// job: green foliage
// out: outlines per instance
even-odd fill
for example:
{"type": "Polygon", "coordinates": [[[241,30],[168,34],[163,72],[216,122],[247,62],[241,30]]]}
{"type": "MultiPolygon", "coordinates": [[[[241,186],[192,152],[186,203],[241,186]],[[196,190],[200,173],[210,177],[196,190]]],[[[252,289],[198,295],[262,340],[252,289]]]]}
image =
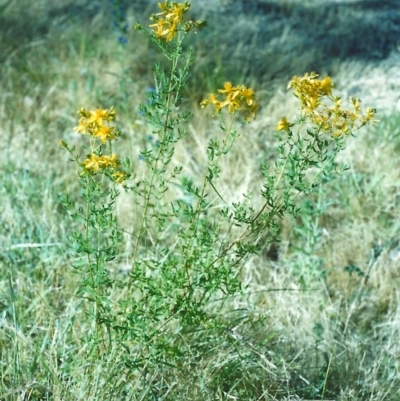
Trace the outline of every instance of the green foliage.
{"type": "Polygon", "coordinates": [[[4,4],[0,4],[0,15],[12,4],[13,0],[6,0],[4,4]]]}

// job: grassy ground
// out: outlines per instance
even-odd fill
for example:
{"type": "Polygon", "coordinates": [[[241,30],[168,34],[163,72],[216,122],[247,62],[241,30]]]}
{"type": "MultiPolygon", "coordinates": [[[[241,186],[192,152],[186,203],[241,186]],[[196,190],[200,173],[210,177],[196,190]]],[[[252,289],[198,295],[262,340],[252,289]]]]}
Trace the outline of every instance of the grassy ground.
{"type": "MultiPolygon", "coordinates": [[[[197,57],[185,101],[194,114],[188,135],[176,156],[194,177],[206,156],[203,150],[215,122],[206,119],[197,102],[227,79],[254,87],[262,104],[258,120],[248,125],[223,170],[224,198],[235,200],[260,185],[260,163],[274,156],[273,127],[282,116],[296,112],[296,101],[286,93],[286,82],[296,73],[314,70],[334,76],[340,94],[361,96],[367,105],[379,107],[381,124],[352,139],[340,159],[351,167],[338,178],[326,183],[310,198],[298,200],[302,210],[297,220],[282,220],[281,242],[249,260],[241,273],[246,292],[225,305],[226,316],[232,318],[232,330],[217,341],[210,340],[202,355],[193,355],[180,370],[163,370],[148,379],[149,387],[141,387],[142,380],[119,363],[121,350],[117,349],[94,365],[85,360],[87,323],[76,289],[78,278],[71,266],[74,261],[65,238],[77,227],[60,205],[59,196],[66,192],[79,199],[76,173],[59,145],[61,139],[78,144],[81,138],[73,132],[78,107],[115,106],[119,112],[119,128],[125,133],[120,145],[139,166],[138,153],[149,133],[137,110],[147,88],[153,84],[151,67],[158,57],[154,47],[130,30],[127,45],[120,45],[110,23],[110,9],[106,2],[59,2],[16,0],[0,15],[0,133],[1,142],[0,199],[2,207],[0,227],[0,400],[181,400],[272,400],[277,399],[398,400],[400,395],[400,302],[399,182],[400,124],[398,65],[398,23],[400,16],[391,2],[362,2],[328,2],[323,6],[297,1],[260,2],[221,1],[216,9],[213,1],[194,2],[193,12],[209,20],[209,27],[193,39],[197,57]]],[[[127,8],[129,23],[146,22],[148,13],[155,11],[156,2],[141,1],[127,8]]],[[[123,196],[118,207],[121,223],[129,230],[134,215],[128,198],[123,196]]],[[[192,342],[203,342],[201,335],[193,334],[192,342]]],[[[129,248],[125,260],[129,267],[129,248]]]]}

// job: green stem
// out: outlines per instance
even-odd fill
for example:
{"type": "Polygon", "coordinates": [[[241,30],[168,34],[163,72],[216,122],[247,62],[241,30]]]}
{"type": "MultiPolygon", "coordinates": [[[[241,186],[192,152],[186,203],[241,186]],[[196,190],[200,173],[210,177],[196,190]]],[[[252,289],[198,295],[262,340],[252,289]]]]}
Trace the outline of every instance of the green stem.
{"type": "MultiPolygon", "coordinates": [[[[204,179],[201,191],[198,197],[196,206],[189,224],[189,228],[195,226],[198,222],[200,215],[201,211],[201,204],[204,197],[205,190],[208,182],[213,187],[214,187],[207,175],[204,179]]],[[[193,236],[190,236],[190,242],[187,248],[188,249],[185,260],[184,265],[185,272],[189,283],[190,283],[189,262],[192,256],[193,244],[194,239],[193,236]]],[[[222,151],[226,146],[230,136],[232,132],[233,125],[235,120],[235,115],[233,114],[225,137],[222,146],[222,151]]],[[[216,159],[214,166],[218,166],[218,164],[223,153],[220,150],[220,152],[216,159]]],[[[191,284],[188,284],[188,290],[185,296],[190,293],[191,284]]]]}
{"type": "MultiPolygon", "coordinates": [[[[143,234],[145,230],[146,223],[148,210],[153,187],[157,173],[157,169],[159,161],[161,156],[162,150],[162,146],[160,146],[157,153],[151,175],[149,187],[145,197],[145,200],[143,212],[142,219],[140,224],[134,251],[133,260],[136,261],[138,255],[139,245],[140,239],[143,234]]],[[[169,79],[169,83],[164,124],[162,131],[162,135],[161,144],[165,142],[166,135],[169,129],[169,123],[171,111],[172,103],[172,92],[174,87],[173,80],[178,64],[180,57],[180,50],[176,56],[172,60],[172,65],[170,74],[169,79]]],[[[181,50],[182,39],[178,40],[177,49],[181,50]]]]}
{"type": "MultiPolygon", "coordinates": [[[[239,236],[238,238],[230,243],[209,265],[208,268],[210,268],[214,265],[221,259],[225,257],[228,253],[235,245],[249,237],[253,234],[259,230],[257,229],[251,228],[255,222],[261,215],[268,205],[268,202],[265,203],[260,210],[253,219],[251,223],[247,227],[239,236]]],[[[274,190],[277,188],[282,179],[284,170],[289,159],[290,153],[289,151],[277,180],[274,184],[274,190]]],[[[276,207],[269,220],[265,222],[264,227],[269,225],[272,218],[281,210],[284,204],[281,198],[276,207]]],[[[325,171],[325,168],[321,168],[315,175],[310,182],[315,182],[319,175],[325,171]]],[[[337,153],[335,152],[324,166],[330,165],[337,153]]],[[[292,200],[296,199],[297,197],[302,191],[298,190],[296,194],[293,195],[292,200]]],[[[244,258],[240,256],[239,261],[244,258]]],[[[316,139],[314,139],[315,144],[316,139]]]]}
{"type": "Polygon", "coordinates": [[[89,200],[90,183],[89,182],[90,178],[88,175],[86,178],[86,202],[85,223],[86,227],[85,228],[85,237],[87,260],[89,271],[90,276],[92,284],[92,289],[95,294],[94,310],[95,322],[94,321],[95,326],[94,331],[97,337],[98,329],[98,309],[99,309],[96,284],[95,279],[95,273],[93,270],[92,264],[89,251],[90,244],[89,243],[89,231],[90,221],[89,223],[90,215],[90,198],[89,200]]]}

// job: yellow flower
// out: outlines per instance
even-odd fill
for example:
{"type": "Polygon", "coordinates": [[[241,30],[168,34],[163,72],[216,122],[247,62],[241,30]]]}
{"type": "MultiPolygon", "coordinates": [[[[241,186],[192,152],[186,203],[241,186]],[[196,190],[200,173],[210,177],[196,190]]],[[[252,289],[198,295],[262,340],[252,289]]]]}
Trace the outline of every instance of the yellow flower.
{"type": "Polygon", "coordinates": [[[166,30],[164,36],[165,34],[165,39],[167,42],[172,41],[172,39],[176,36],[177,30],[177,25],[175,24],[170,24],[168,29],[166,30]]]}
{"type": "Polygon", "coordinates": [[[115,139],[119,134],[118,132],[114,134],[113,131],[116,127],[109,127],[103,124],[105,122],[109,122],[115,120],[116,116],[116,111],[114,107],[109,108],[111,109],[97,109],[89,112],[82,108],[77,112],[81,117],[78,122],[78,126],[74,128],[75,131],[84,134],[88,133],[94,137],[99,137],[103,144],[108,140],[115,139]]]}
{"type": "Polygon", "coordinates": [[[107,117],[106,121],[112,121],[116,119],[116,116],[117,112],[114,106],[112,106],[107,112],[107,117]]]}
{"type": "Polygon", "coordinates": [[[235,98],[229,95],[226,101],[220,103],[220,107],[222,108],[226,106],[228,106],[228,110],[230,114],[232,114],[237,110],[240,108],[240,102],[239,100],[235,100],[235,98]]]}
{"type": "Polygon", "coordinates": [[[215,108],[216,111],[219,112],[221,108],[221,102],[217,99],[216,95],[212,93],[213,94],[210,94],[208,98],[204,100],[200,103],[201,107],[204,108],[209,104],[213,104],[215,108]]]}
{"type": "Polygon", "coordinates": [[[119,163],[115,154],[113,154],[110,156],[101,156],[94,154],[92,154],[88,156],[88,157],[84,162],[84,168],[93,172],[93,173],[97,173],[98,172],[100,168],[104,169],[108,168],[113,169],[117,167],[119,163]]]}
{"type": "Polygon", "coordinates": [[[116,154],[112,154],[111,156],[101,156],[100,164],[102,168],[109,168],[113,169],[116,168],[119,163],[117,159],[116,154]]]}
{"type": "Polygon", "coordinates": [[[231,115],[238,111],[242,113],[248,122],[253,115],[255,117],[258,107],[257,103],[255,101],[255,95],[253,90],[242,85],[240,86],[234,86],[229,82],[225,82],[223,89],[218,90],[219,93],[225,96],[225,100],[219,100],[215,94],[210,94],[209,97],[201,102],[201,107],[203,108],[210,104],[214,105],[215,110],[218,112],[224,107],[228,106],[228,111],[231,115]]]}
{"type": "Polygon", "coordinates": [[[99,166],[100,156],[93,154],[91,154],[84,162],[84,167],[86,170],[90,170],[95,173],[97,173],[99,169],[100,165],[99,166]]]}
{"type": "Polygon", "coordinates": [[[126,173],[121,171],[117,171],[110,176],[113,177],[115,182],[118,183],[122,183],[127,178],[127,174],[126,173]]]}
{"type": "Polygon", "coordinates": [[[348,135],[350,132],[350,128],[346,120],[342,120],[333,123],[333,127],[335,130],[336,131],[332,133],[332,136],[336,138],[341,136],[342,135],[348,135]]]}
{"type": "Polygon", "coordinates": [[[167,12],[168,12],[169,7],[168,2],[169,1],[165,1],[165,3],[164,4],[160,3],[158,3],[158,7],[162,10],[162,13],[158,13],[157,15],[161,15],[167,12]]]}
{"type": "Polygon", "coordinates": [[[101,109],[95,109],[97,110],[90,111],[90,116],[88,119],[88,124],[95,123],[101,125],[103,121],[104,120],[102,119],[107,120],[107,110],[101,109]]]}
{"type": "Polygon", "coordinates": [[[318,97],[309,97],[304,100],[304,104],[306,111],[311,112],[318,108],[319,104],[320,104],[319,99],[318,97]]]}
{"type": "Polygon", "coordinates": [[[165,20],[161,19],[158,19],[156,23],[148,25],[154,30],[155,35],[159,38],[163,38],[166,33],[168,30],[168,25],[165,20]]]}
{"type": "Polygon", "coordinates": [[[95,128],[97,129],[92,132],[93,137],[99,137],[103,145],[107,140],[111,140],[116,138],[116,136],[111,132],[116,128],[114,127],[110,127],[103,125],[102,125],[95,128]]]}
{"type": "Polygon", "coordinates": [[[88,113],[87,112],[88,124],[92,124],[94,123],[102,126],[103,120],[108,122],[114,120],[116,115],[116,111],[114,107],[111,107],[109,110],[105,109],[99,109],[93,110],[88,113]]]}
{"type": "Polygon", "coordinates": [[[155,23],[150,25],[154,32],[156,36],[160,39],[167,41],[171,41],[175,37],[178,30],[178,25],[182,23],[184,15],[189,9],[190,5],[187,1],[181,4],[175,3],[174,1],[171,5],[167,0],[163,3],[158,3],[158,7],[163,11],[156,14],[151,17],[151,20],[155,21],[155,23]],[[165,18],[161,18],[162,15],[165,18]]]}
{"type": "MultiPolygon", "coordinates": [[[[359,99],[349,98],[353,109],[347,109],[343,107],[341,98],[332,95],[332,90],[334,85],[329,75],[320,81],[316,72],[299,77],[295,76],[289,83],[288,88],[292,88],[295,96],[299,98],[304,117],[317,126],[317,129],[329,134],[335,138],[351,134],[352,130],[358,129],[372,121],[375,114],[375,109],[370,108],[366,110],[365,115],[361,111],[361,103],[359,99]],[[329,106],[324,101],[326,96],[333,105],[329,106]]],[[[288,130],[290,126],[286,119],[282,119],[278,124],[276,130],[288,130]]]]}
{"type": "MultiPolygon", "coordinates": [[[[366,114],[364,118],[364,121],[367,122],[371,121],[375,115],[376,111],[376,110],[372,108],[368,108],[366,114]]],[[[374,120],[372,121],[376,122],[379,120],[374,120]]]]}
{"type": "Polygon", "coordinates": [[[258,108],[258,104],[254,104],[248,107],[249,108],[244,109],[244,116],[246,121],[249,122],[252,116],[255,120],[257,114],[258,108]]]}
{"type": "Polygon", "coordinates": [[[330,77],[328,76],[321,81],[320,82],[319,86],[322,93],[323,94],[329,96],[332,94],[333,83],[330,77]]]}
{"type": "Polygon", "coordinates": [[[190,7],[190,3],[184,2],[186,3],[180,4],[173,3],[171,7],[166,14],[166,19],[171,23],[178,24],[182,22],[183,20],[184,14],[188,11],[190,7]]]}
{"type": "Polygon", "coordinates": [[[170,24],[165,21],[166,20],[160,19],[155,24],[151,24],[150,27],[153,28],[155,34],[159,39],[163,39],[167,41],[172,41],[172,39],[176,36],[177,30],[177,25],[175,24],[170,24]]]}
{"type": "Polygon", "coordinates": [[[78,123],[79,125],[73,129],[76,131],[76,132],[84,134],[86,133],[87,126],[87,122],[85,117],[81,117],[83,118],[80,118],[78,123]]]}
{"type": "Polygon", "coordinates": [[[293,88],[294,95],[300,99],[303,108],[308,112],[312,112],[318,108],[320,104],[320,98],[324,96],[331,96],[334,85],[330,77],[328,76],[321,80],[318,80],[318,74],[313,72],[310,74],[307,73],[302,77],[295,76],[288,84],[288,89],[293,88]]]}
{"type": "Polygon", "coordinates": [[[87,112],[85,108],[81,107],[78,111],[78,114],[82,117],[86,118],[90,117],[90,113],[88,111],[87,112]]]}
{"type": "Polygon", "coordinates": [[[351,102],[353,106],[355,111],[358,112],[360,111],[361,105],[361,101],[359,99],[350,97],[350,102],[351,102]]]}
{"type": "Polygon", "coordinates": [[[289,128],[295,124],[289,122],[288,121],[286,118],[287,117],[283,117],[278,123],[276,126],[276,131],[282,131],[280,130],[288,131],[291,129],[289,128]]]}
{"type": "Polygon", "coordinates": [[[255,95],[253,90],[242,86],[241,89],[240,95],[243,96],[244,99],[247,104],[248,105],[250,106],[254,104],[254,95],[255,95]]]}
{"type": "Polygon", "coordinates": [[[219,89],[218,92],[222,94],[228,94],[232,93],[232,91],[236,89],[230,82],[225,82],[224,85],[224,89],[219,89]]]}
{"type": "Polygon", "coordinates": [[[330,126],[329,121],[330,116],[327,114],[321,114],[315,113],[311,115],[311,121],[321,129],[326,132],[330,130],[330,126]]]}

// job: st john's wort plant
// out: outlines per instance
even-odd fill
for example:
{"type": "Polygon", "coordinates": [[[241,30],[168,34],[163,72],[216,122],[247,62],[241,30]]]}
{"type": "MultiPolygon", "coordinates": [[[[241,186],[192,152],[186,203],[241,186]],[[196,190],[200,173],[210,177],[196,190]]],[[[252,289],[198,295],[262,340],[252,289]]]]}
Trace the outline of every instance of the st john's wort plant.
{"type": "Polygon", "coordinates": [[[80,275],[80,295],[94,305],[92,309],[88,308],[87,313],[94,326],[93,333],[94,345],[105,340],[105,334],[110,340],[110,322],[108,318],[110,310],[109,295],[113,282],[109,274],[108,264],[117,256],[119,247],[121,243],[121,231],[116,224],[115,209],[115,202],[120,190],[115,186],[121,184],[129,175],[120,169],[120,161],[112,150],[112,141],[117,139],[120,134],[114,127],[109,125],[116,119],[116,110],[112,107],[107,110],[99,109],[88,111],[83,108],[79,110],[79,123],[75,130],[80,133],[89,137],[89,147],[82,147],[87,154],[83,160],[76,154],[74,147],[70,148],[64,141],[61,145],[70,153],[79,170],[79,181],[85,206],[76,207],[68,196],[61,199],[64,206],[70,213],[72,217],[82,223],[82,232],[76,232],[71,235],[71,242],[77,254],[82,256],[82,262],[76,264],[75,268],[80,275]],[[102,329],[106,328],[107,333],[102,329]]]}
{"type": "MultiPolygon", "coordinates": [[[[110,276],[109,264],[117,254],[121,236],[115,217],[115,201],[119,193],[112,185],[128,178],[120,169],[117,157],[111,152],[111,142],[119,135],[107,123],[115,119],[115,109],[87,111],[81,108],[78,132],[89,134],[92,140],[90,153],[82,163],[78,155],[73,157],[79,167],[85,206],[72,214],[83,221],[84,232],[74,234],[77,251],[87,257],[81,267],[84,279],[81,284],[81,291],[94,306],[90,316],[96,324],[97,340],[106,332],[111,343],[120,345],[126,352],[126,362],[131,368],[145,367],[179,366],[189,354],[201,357],[202,350],[218,337],[214,333],[227,333],[230,324],[216,308],[229,296],[241,291],[240,269],[250,254],[258,252],[261,236],[271,242],[279,230],[279,219],[288,213],[294,215],[298,212],[297,197],[310,194],[326,174],[337,174],[335,156],[345,145],[346,138],[355,130],[369,123],[375,114],[373,108],[362,113],[359,100],[351,99],[351,109],[343,108],[341,99],[332,95],[333,84],[330,78],[319,79],[315,73],[293,78],[289,85],[300,100],[300,114],[292,121],[284,117],[277,124],[276,133],[279,144],[279,151],[274,165],[264,164],[261,169],[265,180],[261,192],[265,202],[257,208],[252,202],[251,194],[246,194],[243,201],[233,203],[221,194],[219,181],[223,160],[238,140],[240,127],[255,117],[258,109],[255,92],[244,85],[226,82],[218,92],[209,95],[201,104],[202,108],[211,106],[223,133],[211,137],[207,149],[207,164],[203,166],[204,178],[195,177],[174,159],[176,144],[188,135],[186,127],[191,114],[183,108],[182,95],[194,59],[192,48],[186,51],[183,45],[186,36],[204,26],[204,22],[187,19],[190,3],[159,2],[160,12],[151,16],[149,29],[137,23],[136,28],[154,42],[164,56],[165,62],[154,67],[155,82],[146,104],[141,105],[141,114],[152,129],[152,136],[158,145],[144,148],[139,155],[147,173],[133,176],[127,188],[132,192],[135,214],[132,224],[131,270],[127,276],[110,276]],[[187,337],[201,329],[208,340],[195,345],[187,337]],[[118,296],[112,295],[109,288],[119,288],[118,296]]],[[[73,156],[75,151],[64,144],[73,156]]],[[[64,204],[71,207],[66,198],[64,204]]]]}

